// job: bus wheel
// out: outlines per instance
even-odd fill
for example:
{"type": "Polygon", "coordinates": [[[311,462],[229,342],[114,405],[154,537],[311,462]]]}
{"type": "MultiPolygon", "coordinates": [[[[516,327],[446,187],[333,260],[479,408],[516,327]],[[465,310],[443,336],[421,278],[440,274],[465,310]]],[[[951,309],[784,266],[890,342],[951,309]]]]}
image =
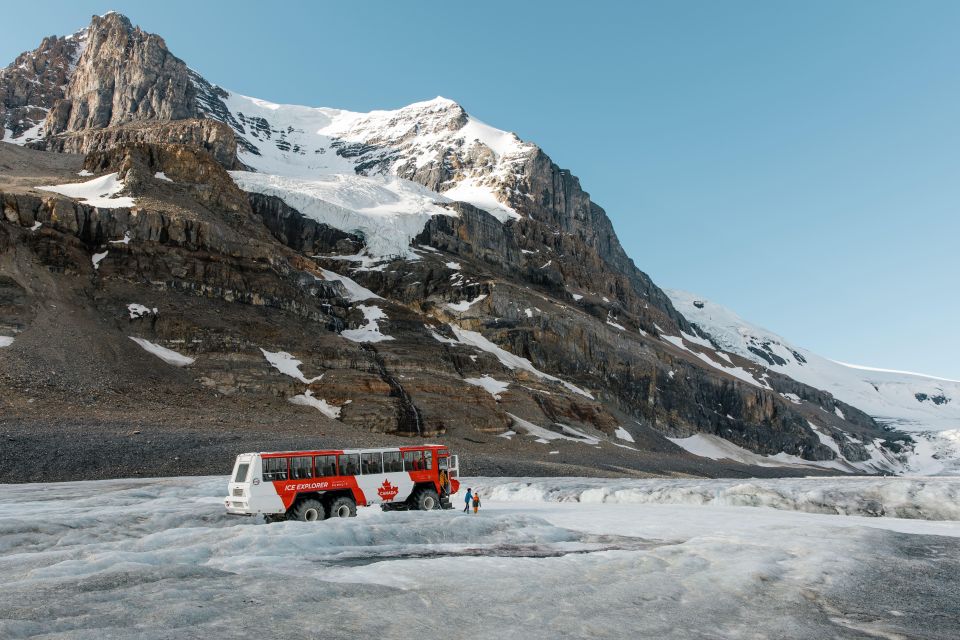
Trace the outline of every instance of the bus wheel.
{"type": "Polygon", "coordinates": [[[330,506],[330,518],[337,517],[341,518],[355,517],[357,513],[356,503],[351,497],[341,496],[333,500],[330,506]]]}
{"type": "Polygon", "coordinates": [[[418,510],[428,511],[438,508],[439,501],[439,497],[437,493],[434,489],[424,488],[417,493],[414,499],[414,507],[418,510]]]}
{"type": "Polygon", "coordinates": [[[310,522],[324,520],[326,516],[324,506],[318,500],[312,499],[307,499],[299,502],[294,508],[292,512],[292,517],[297,520],[306,522],[310,522]]]}

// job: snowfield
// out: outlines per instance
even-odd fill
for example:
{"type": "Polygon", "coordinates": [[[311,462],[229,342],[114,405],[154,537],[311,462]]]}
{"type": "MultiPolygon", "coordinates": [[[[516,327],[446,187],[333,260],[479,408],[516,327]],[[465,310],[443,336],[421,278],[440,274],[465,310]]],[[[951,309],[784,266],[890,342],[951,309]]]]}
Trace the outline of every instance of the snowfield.
{"type": "Polygon", "coordinates": [[[956,514],[959,480],[841,479],[718,481],[475,478],[465,481],[482,492],[483,506],[478,516],[452,511],[385,513],[376,508],[361,509],[357,518],[316,523],[273,523],[224,515],[225,476],[0,486],[0,638],[126,638],[355,637],[358,629],[378,638],[503,638],[507,637],[696,638],[957,637],[960,627],[956,614],[960,560],[960,522],[806,513],[790,509],[813,502],[798,497],[816,494],[825,511],[859,513],[857,492],[878,492],[885,504],[915,503],[902,513],[918,517],[956,514]]]}

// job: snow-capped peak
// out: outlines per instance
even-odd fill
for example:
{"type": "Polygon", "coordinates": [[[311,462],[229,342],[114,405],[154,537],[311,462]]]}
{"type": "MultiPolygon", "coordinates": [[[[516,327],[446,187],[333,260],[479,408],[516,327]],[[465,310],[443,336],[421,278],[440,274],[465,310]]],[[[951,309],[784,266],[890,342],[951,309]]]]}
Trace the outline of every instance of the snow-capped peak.
{"type": "Polygon", "coordinates": [[[345,231],[362,233],[367,240],[367,253],[376,258],[399,255],[414,258],[409,243],[432,215],[456,215],[448,204],[461,200],[485,210],[502,222],[520,217],[505,197],[522,175],[523,166],[536,147],[519,139],[515,134],[492,127],[470,116],[457,102],[441,96],[395,109],[355,112],[341,109],[280,104],[221,90],[194,74],[193,80],[200,94],[199,103],[208,116],[232,125],[239,138],[239,160],[254,171],[232,173],[243,189],[280,197],[307,216],[345,231]]]}

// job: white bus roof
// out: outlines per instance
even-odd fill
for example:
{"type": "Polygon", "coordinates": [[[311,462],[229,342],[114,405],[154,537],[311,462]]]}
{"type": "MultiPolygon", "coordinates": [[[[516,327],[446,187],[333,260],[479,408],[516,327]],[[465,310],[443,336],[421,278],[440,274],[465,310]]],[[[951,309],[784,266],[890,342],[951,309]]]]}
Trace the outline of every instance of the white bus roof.
{"type": "Polygon", "coordinates": [[[245,456],[276,455],[282,455],[311,454],[318,452],[337,451],[345,454],[368,453],[376,453],[400,451],[401,449],[424,448],[433,448],[446,447],[446,445],[430,443],[424,443],[422,444],[415,444],[392,447],[356,449],[344,449],[326,448],[278,451],[256,452],[250,452],[238,454],[238,458],[245,456]]]}

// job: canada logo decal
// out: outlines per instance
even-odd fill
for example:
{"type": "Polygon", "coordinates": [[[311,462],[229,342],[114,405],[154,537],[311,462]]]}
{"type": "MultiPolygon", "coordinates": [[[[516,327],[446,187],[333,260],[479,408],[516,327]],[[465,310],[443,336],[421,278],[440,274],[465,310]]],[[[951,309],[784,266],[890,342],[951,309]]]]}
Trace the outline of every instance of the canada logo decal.
{"type": "Polygon", "coordinates": [[[388,479],[384,481],[377,491],[382,500],[386,501],[390,501],[397,496],[399,489],[397,486],[391,484],[388,479]]]}

